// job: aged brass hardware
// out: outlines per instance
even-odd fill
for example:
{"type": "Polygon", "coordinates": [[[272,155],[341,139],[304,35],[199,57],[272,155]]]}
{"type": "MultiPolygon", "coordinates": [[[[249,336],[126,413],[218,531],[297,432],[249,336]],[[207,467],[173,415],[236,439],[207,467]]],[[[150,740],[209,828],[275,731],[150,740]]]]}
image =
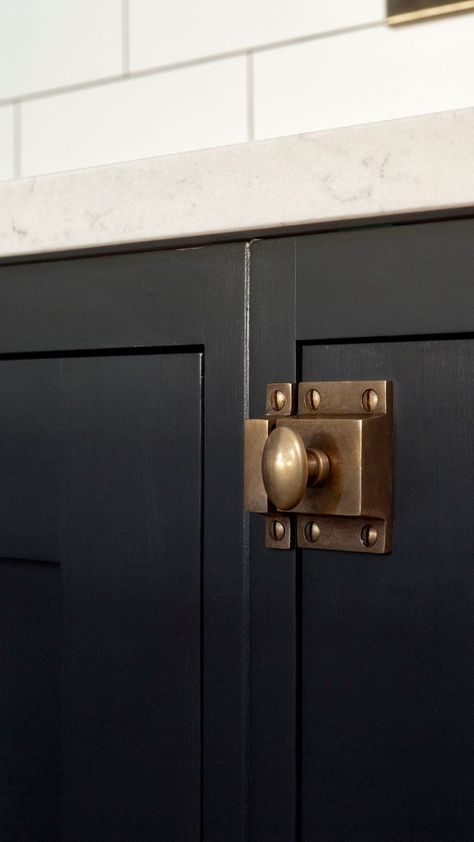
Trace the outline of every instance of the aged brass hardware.
{"type": "Polygon", "coordinates": [[[271,527],[271,534],[272,540],[280,542],[284,539],[286,531],[284,525],[281,521],[277,520],[272,520],[271,527]]]}
{"type": "Polygon", "coordinates": [[[319,539],[320,533],[320,529],[317,523],[313,521],[309,520],[304,527],[304,537],[306,541],[310,544],[316,543],[319,539]]]}
{"type": "Polygon", "coordinates": [[[267,385],[266,395],[265,416],[290,416],[294,413],[295,387],[293,383],[272,383],[267,385]]]}
{"type": "Polygon", "coordinates": [[[386,15],[386,21],[391,26],[416,22],[439,16],[464,12],[474,9],[474,0],[387,0],[386,15]]]}
{"type": "Polygon", "coordinates": [[[281,411],[285,406],[287,402],[287,397],[284,392],[279,389],[275,389],[270,397],[270,401],[272,409],[276,412],[281,411]]]}
{"type": "Polygon", "coordinates": [[[278,426],[270,434],[264,446],[262,457],[262,473],[264,485],[269,498],[276,508],[282,510],[288,510],[294,508],[300,501],[305,493],[306,488],[318,485],[325,481],[329,473],[329,460],[324,451],[317,449],[306,450],[304,443],[299,433],[287,426],[278,426]]]}
{"type": "Polygon", "coordinates": [[[271,549],[290,549],[292,540],[291,531],[291,521],[289,517],[279,514],[269,515],[265,516],[265,546],[271,549]]]}
{"type": "Polygon", "coordinates": [[[385,553],[391,549],[392,448],[392,384],[388,381],[301,382],[297,390],[290,384],[269,384],[267,388],[266,419],[248,419],[245,432],[245,504],[248,511],[264,513],[266,522],[266,547],[289,549],[295,536],[298,546],[306,548],[348,550],[356,552],[385,553]],[[292,515],[296,515],[296,523],[292,524],[292,515]]]}

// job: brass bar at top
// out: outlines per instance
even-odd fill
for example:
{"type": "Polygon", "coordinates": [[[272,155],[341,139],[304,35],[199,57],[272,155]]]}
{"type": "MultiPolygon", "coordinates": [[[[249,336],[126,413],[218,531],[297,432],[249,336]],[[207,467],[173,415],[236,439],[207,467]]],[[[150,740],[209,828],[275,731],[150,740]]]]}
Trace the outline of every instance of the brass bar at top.
{"type": "MultiPolygon", "coordinates": [[[[413,9],[402,12],[391,11],[396,7],[400,7],[400,3],[393,0],[387,0],[387,13],[386,22],[391,26],[406,24],[429,19],[434,17],[465,12],[470,10],[474,10],[474,0],[457,0],[454,2],[448,2],[437,5],[429,4],[424,8],[413,9]]],[[[407,3],[404,5],[408,6],[411,4],[407,3]]]]}

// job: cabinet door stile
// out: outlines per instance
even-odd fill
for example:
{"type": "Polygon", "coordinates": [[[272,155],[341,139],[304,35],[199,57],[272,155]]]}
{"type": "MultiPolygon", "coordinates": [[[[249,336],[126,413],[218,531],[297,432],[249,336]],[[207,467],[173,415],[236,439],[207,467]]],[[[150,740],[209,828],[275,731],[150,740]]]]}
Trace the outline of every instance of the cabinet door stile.
{"type": "MultiPolygon", "coordinates": [[[[299,577],[296,551],[275,552],[264,548],[263,524],[258,516],[250,515],[250,598],[251,602],[250,671],[250,841],[286,842],[293,838],[298,824],[299,779],[297,758],[299,725],[298,674],[298,621],[299,577]]],[[[297,365],[295,335],[295,242],[289,238],[270,242],[258,241],[251,244],[250,284],[250,417],[263,416],[266,383],[282,381],[294,382],[297,376],[297,365]]]]}

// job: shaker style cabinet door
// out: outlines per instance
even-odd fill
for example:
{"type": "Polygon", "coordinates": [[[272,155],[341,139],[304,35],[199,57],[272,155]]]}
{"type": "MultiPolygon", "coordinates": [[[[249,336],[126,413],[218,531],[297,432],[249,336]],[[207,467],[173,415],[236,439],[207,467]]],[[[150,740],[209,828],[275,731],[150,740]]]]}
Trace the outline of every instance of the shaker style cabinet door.
{"type": "Polygon", "coordinates": [[[474,835],[474,670],[474,392],[474,221],[464,220],[391,226],[156,252],[62,259],[0,266],[0,842],[370,842],[470,842],[474,835]],[[389,554],[308,548],[282,550],[265,548],[263,516],[242,512],[244,416],[263,417],[266,383],[383,380],[393,383],[394,443],[393,542],[389,554]]]}
{"type": "Polygon", "coordinates": [[[323,841],[449,842],[474,838],[474,621],[474,340],[474,221],[462,220],[336,232],[253,244],[251,259],[251,301],[250,416],[263,416],[266,382],[391,380],[393,384],[394,434],[393,549],[386,555],[312,549],[283,550],[265,549],[261,515],[251,514],[251,758],[251,842],[323,841]]]}
{"type": "Polygon", "coordinates": [[[245,561],[241,493],[241,451],[244,390],[245,245],[229,245],[171,252],[86,258],[7,266],[0,269],[0,458],[0,838],[6,842],[162,841],[241,840],[246,786],[243,760],[245,711],[241,689],[245,654],[242,606],[245,561]]]}

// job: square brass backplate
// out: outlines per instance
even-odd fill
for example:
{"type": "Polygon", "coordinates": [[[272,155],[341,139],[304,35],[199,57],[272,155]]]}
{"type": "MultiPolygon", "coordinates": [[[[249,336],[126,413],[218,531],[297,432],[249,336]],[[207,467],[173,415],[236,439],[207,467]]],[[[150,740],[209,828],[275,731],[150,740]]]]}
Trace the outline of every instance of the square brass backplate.
{"type": "Polygon", "coordinates": [[[266,400],[267,418],[247,420],[245,442],[245,503],[247,510],[266,514],[266,545],[277,549],[290,548],[292,528],[299,547],[307,549],[332,549],[371,553],[387,553],[391,547],[392,455],[392,385],[388,380],[374,381],[314,381],[300,383],[296,394],[291,384],[268,384],[266,400]],[[320,469],[326,459],[326,470],[320,469]]]}

